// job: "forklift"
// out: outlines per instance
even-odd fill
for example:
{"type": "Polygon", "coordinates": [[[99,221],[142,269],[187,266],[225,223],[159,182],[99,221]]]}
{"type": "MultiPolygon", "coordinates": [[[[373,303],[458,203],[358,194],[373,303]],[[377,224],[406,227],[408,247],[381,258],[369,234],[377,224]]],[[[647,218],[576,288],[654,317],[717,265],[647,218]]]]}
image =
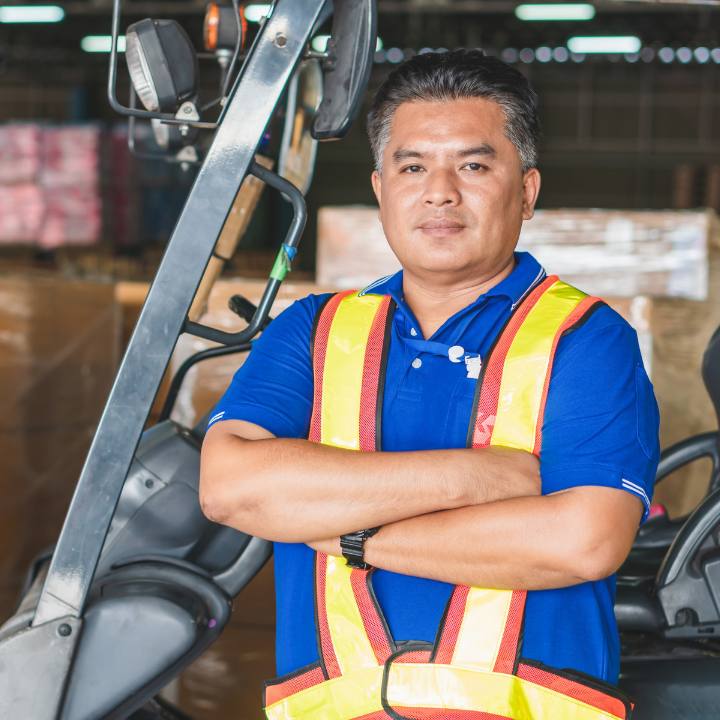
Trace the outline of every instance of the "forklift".
{"type": "MultiPolygon", "coordinates": [[[[245,49],[244,16],[238,2],[209,6],[205,22],[205,46],[221,67],[219,97],[202,105],[197,96],[198,54],[181,26],[173,20],[145,19],[126,28],[126,60],[132,87],[128,105],[119,102],[116,90],[122,0],[114,0],[107,97],[114,110],[128,118],[130,149],[136,154],[199,169],[148,294],[103,411],[55,547],[37,558],[31,567],[15,614],[0,627],[0,719],[7,720],[188,719],[159,693],[218,638],[230,617],[233,600],[263,567],[271,553],[271,543],[211,522],[202,514],[198,500],[199,456],[208,416],[189,428],[169,419],[186,371],[209,357],[250,351],[252,339],[265,327],[280,286],[292,266],[307,218],[305,197],[312,175],[316,142],[343,138],[357,115],[373,64],[377,21],[375,0],[275,0],[250,47],[245,49]],[[228,332],[199,322],[206,298],[238,239],[223,232],[233,207],[249,207],[260,183],[279,192],[293,213],[257,308],[241,296],[232,297],[229,309],[248,323],[240,332],[228,332]],[[175,375],[158,424],[143,429],[180,334],[187,333],[218,344],[187,359],[175,375]],[[282,112],[286,118],[278,165],[258,154],[272,118],[282,112]],[[148,151],[136,138],[138,122],[150,123],[157,147],[148,151]],[[322,53],[309,46],[315,32],[331,21],[330,41],[322,53]]],[[[686,440],[662,453],[660,479],[695,459],[709,457],[713,465],[708,494],[693,513],[676,521],[659,514],[641,528],[633,551],[619,574],[616,613],[624,646],[620,685],[637,703],[633,717],[645,720],[720,718],[720,455],[717,431],[686,440]]],[[[716,333],[706,351],[703,376],[716,409],[720,414],[720,335],[716,333]]]]}

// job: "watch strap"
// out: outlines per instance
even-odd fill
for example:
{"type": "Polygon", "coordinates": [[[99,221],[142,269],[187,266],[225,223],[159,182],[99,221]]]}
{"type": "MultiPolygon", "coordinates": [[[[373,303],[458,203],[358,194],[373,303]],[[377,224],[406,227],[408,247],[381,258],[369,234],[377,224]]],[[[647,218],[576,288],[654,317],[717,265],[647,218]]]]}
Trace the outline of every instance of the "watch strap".
{"type": "Polygon", "coordinates": [[[346,534],[341,536],[340,541],[343,556],[349,566],[358,569],[367,570],[373,567],[364,561],[364,547],[366,540],[376,534],[381,528],[377,527],[346,534]]]}

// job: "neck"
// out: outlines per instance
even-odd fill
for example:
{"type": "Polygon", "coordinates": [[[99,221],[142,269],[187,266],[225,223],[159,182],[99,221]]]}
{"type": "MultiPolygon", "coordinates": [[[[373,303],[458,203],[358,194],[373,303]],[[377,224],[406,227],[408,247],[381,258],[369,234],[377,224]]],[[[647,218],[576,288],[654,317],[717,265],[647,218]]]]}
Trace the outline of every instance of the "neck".
{"type": "Polygon", "coordinates": [[[473,302],[480,296],[509,276],[516,264],[512,255],[499,268],[495,268],[480,276],[456,282],[436,282],[434,278],[420,277],[404,269],[403,278],[403,289],[405,300],[412,310],[420,325],[424,338],[430,338],[447,319],[473,302]]]}

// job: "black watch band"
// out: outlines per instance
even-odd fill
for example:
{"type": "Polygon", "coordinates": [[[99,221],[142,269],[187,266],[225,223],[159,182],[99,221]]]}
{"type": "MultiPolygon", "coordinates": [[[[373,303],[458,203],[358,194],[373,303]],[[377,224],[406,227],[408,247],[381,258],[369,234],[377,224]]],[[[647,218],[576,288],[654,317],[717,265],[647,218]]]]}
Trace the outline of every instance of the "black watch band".
{"type": "Polygon", "coordinates": [[[376,534],[380,528],[376,527],[351,533],[341,536],[340,541],[342,552],[347,564],[351,567],[364,570],[371,569],[370,565],[364,561],[364,546],[366,539],[376,534]]]}

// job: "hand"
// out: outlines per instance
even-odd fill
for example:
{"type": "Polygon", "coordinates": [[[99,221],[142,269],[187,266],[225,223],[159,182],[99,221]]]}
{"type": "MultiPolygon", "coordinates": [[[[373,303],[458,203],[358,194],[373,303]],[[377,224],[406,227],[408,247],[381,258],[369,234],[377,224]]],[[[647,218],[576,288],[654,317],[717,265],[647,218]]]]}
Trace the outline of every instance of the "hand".
{"type": "Polygon", "coordinates": [[[334,538],[324,539],[313,541],[306,543],[309,547],[318,552],[324,553],[328,555],[333,555],[339,557],[343,556],[340,544],[340,540],[339,536],[334,538]]]}
{"type": "Polygon", "coordinates": [[[538,458],[530,452],[501,446],[490,446],[473,452],[470,456],[475,458],[477,474],[470,476],[474,484],[472,488],[470,505],[475,505],[518,497],[539,496],[541,492],[541,481],[538,458]]]}

